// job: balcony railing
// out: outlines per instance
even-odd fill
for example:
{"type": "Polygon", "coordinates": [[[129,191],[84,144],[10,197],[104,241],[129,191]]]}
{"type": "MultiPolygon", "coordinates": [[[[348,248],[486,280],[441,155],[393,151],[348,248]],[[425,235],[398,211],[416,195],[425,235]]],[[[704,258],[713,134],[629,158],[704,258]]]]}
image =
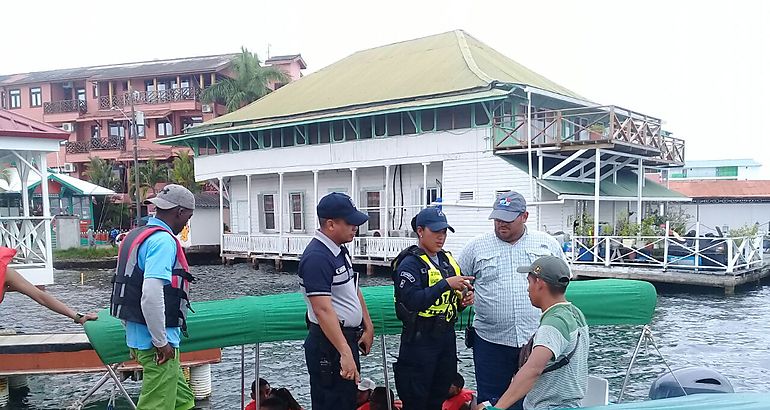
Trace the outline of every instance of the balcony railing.
{"type": "Polygon", "coordinates": [[[125,93],[121,95],[107,96],[101,96],[99,99],[100,109],[105,110],[114,107],[122,107],[130,105],[133,97],[133,103],[137,105],[142,104],[160,104],[185,101],[196,101],[200,99],[201,89],[194,87],[185,87],[155,91],[135,91],[132,93],[125,93]]]}
{"type": "Polygon", "coordinates": [[[501,150],[523,148],[530,146],[557,146],[584,141],[619,142],[660,153],[660,160],[677,163],[684,163],[684,141],[671,137],[663,130],[659,119],[613,106],[543,111],[533,111],[529,121],[525,113],[503,115],[495,117],[493,122],[494,136],[494,149],[501,150]]]}
{"type": "Polygon", "coordinates": [[[87,153],[92,151],[105,150],[121,150],[125,149],[125,138],[121,137],[111,136],[112,137],[100,138],[93,138],[88,141],[69,141],[66,145],[66,153],[71,154],[87,153]]]}
{"type": "Polygon", "coordinates": [[[15,249],[17,252],[10,264],[15,267],[24,267],[45,266],[47,262],[46,236],[45,234],[50,218],[38,217],[0,217],[0,246],[15,249]]]}
{"type": "MultiPolygon", "coordinates": [[[[251,254],[280,254],[286,256],[297,256],[301,255],[308,243],[312,240],[312,236],[304,235],[289,235],[281,237],[276,234],[260,234],[256,235],[238,234],[223,234],[223,251],[226,252],[246,255],[251,254]]],[[[356,237],[352,243],[348,245],[353,258],[360,259],[393,259],[404,249],[417,243],[416,238],[394,237],[356,237]]]]}
{"type": "Polygon", "coordinates": [[[87,102],[84,100],[80,100],[76,99],[74,100],[67,100],[53,101],[44,103],[44,114],[54,114],[67,113],[78,112],[82,114],[87,112],[87,102]]]}

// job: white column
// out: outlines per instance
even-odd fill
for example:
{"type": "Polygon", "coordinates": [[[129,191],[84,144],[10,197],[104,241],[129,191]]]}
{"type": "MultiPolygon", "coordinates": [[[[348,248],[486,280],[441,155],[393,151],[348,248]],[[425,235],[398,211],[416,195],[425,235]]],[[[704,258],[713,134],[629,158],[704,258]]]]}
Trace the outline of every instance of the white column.
{"type": "Polygon", "coordinates": [[[638,171],[637,192],[637,206],[636,210],[637,214],[637,223],[641,226],[642,218],[642,193],[644,181],[644,174],[643,161],[640,157],[638,160],[638,168],[637,173],[638,171]]]}
{"type": "Polygon", "coordinates": [[[355,206],[359,208],[359,196],[357,193],[357,168],[350,168],[351,174],[351,197],[355,206]]]}
{"type": "Polygon", "coordinates": [[[600,196],[601,167],[601,150],[596,148],[595,160],[594,203],[594,250],[594,259],[596,260],[598,249],[599,229],[600,196]]]}
{"type": "MultiPolygon", "coordinates": [[[[48,179],[49,173],[47,169],[47,163],[46,152],[39,152],[38,165],[40,170],[41,178],[41,191],[44,222],[45,242],[45,249],[46,253],[45,264],[47,272],[53,272],[52,257],[52,246],[50,213],[49,192],[48,179]]],[[[27,192],[26,186],[23,192],[27,192]]]]}
{"type": "Polygon", "coordinates": [[[532,139],[531,134],[532,128],[531,124],[532,114],[531,91],[527,91],[527,153],[528,163],[529,185],[529,201],[535,201],[534,192],[534,188],[532,156],[532,139]]]}
{"type": "MultiPolygon", "coordinates": [[[[29,198],[28,185],[29,172],[29,168],[23,160],[18,163],[20,174],[22,190],[22,199],[23,217],[30,217],[29,198]]],[[[22,157],[27,157],[21,153],[22,157]]]]}
{"type": "Polygon", "coordinates": [[[223,202],[223,181],[222,177],[218,177],[219,201],[219,216],[220,246],[220,257],[223,256],[224,251],[223,247],[224,237],[224,225],[223,202]]]}
{"type": "MultiPolygon", "coordinates": [[[[251,174],[246,175],[247,181],[247,195],[248,217],[248,228],[247,230],[249,238],[248,240],[249,244],[251,240],[253,219],[252,210],[252,203],[251,182],[251,174]]],[[[249,250],[251,249],[249,246],[249,250]]]]}
{"type": "Polygon", "coordinates": [[[423,168],[423,195],[422,202],[423,208],[429,207],[428,198],[427,190],[428,191],[427,181],[428,167],[430,163],[431,162],[424,162],[423,164],[422,162],[423,168]]]}
{"type": "Polygon", "coordinates": [[[313,170],[314,188],[313,205],[314,225],[317,230],[319,227],[319,221],[317,211],[318,200],[319,202],[318,193],[319,170],[313,170]]]}
{"type": "Polygon", "coordinates": [[[387,238],[389,234],[390,219],[389,206],[389,191],[390,169],[390,165],[385,165],[385,182],[384,186],[385,188],[384,192],[385,216],[385,221],[384,228],[383,237],[387,238]]]}
{"type": "Polygon", "coordinates": [[[278,216],[279,242],[279,256],[282,256],[284,247],[283,244],[283,218],[284,188],[284,173],[279,171],[279,191],[278,210],[276,213],[278,216]]]}

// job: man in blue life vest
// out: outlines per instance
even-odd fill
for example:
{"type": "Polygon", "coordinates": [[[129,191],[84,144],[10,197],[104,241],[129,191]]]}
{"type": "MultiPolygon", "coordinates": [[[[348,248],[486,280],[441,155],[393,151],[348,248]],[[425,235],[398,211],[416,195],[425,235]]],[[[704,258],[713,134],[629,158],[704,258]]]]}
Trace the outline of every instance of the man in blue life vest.
{"type": "Polygon", "coordinates": [[[186,331],[186,317],[189,306],[189,285],[193,280],[181,245],[175,235],[181,232],[193,213],[195,202],[193,194],[183,186],[171,184],[163,188],[155,197],[144,202],[156,205],[156,217],[149,218],[148,223],[129,232],[120,244],[117,269],[113,281],[113,290],[111,298],[111,314],[124,322],[126,330],[126,342],[133,356],[143,368],[143,381],[137,409],[187,410],[194,407],[194,397],[181,370],[178,350],[182,333],[186,331]]]}

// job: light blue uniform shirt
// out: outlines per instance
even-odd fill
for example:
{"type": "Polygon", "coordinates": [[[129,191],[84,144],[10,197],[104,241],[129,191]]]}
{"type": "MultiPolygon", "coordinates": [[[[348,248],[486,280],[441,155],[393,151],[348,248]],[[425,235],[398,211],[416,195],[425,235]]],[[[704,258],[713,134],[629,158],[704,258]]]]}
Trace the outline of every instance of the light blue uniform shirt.
{"type": "MultiPolygon", "coordinates": [[[[144,278],[154,278],[163,280],[166,285],[171,283],[172,271],[176,262],[177,242],[171,235],[161,232],[156,232],[148,237],[139,247],[137,255],[137,262],[138,268],[144,271],[144,278]]],[[[146,324],[126,321],[126,340],[128,347],[143,350],[153,348],[151,335],[146,324]]],[[[181,327],[166,327],[167,342],[175,348],[179,347],[181,336],[181,327]]],[[[160,226],[171,232],[171,228],[162,220],[152,217],[148,221],[147,226],[160,226]]]]}
{"type": "Polygon", "coordinates": [[[469,242],[460,254],[457,260],[463,274],[475,277],[474,285],[475,295],[474,309],[475,313],[473,325],[479,337],[489,342],[512,347],[522,347],[537,330],[540,316],[540,310],[532,306],[528,294],[527,274],[516,272],[517,267],[528,266],[540,257],[550,255],[564,258],[563,252],[557,241],[546,233],[527,229],[522,237],[513,245],[498,239],[494,233],[488,233],[475,238],[469,242]]]}

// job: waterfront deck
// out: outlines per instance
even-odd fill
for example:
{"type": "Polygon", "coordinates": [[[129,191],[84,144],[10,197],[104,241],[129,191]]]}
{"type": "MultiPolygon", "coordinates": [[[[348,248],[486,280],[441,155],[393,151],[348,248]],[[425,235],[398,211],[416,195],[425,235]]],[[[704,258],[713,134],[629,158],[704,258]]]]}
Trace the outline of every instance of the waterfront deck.
{"type": "Polygon", "coordinates": [[[735,274],[711,272],[697,272],[679,269],[675,270],[663,270],[650,268],[627,266],[618,266],[608,267],[593,265],[573,265],[573,273],[576,279],[582,279],[589,278],[593,279],[608,278],[641,280],[653,283],[660,283],[686,285],[703,287],[722,288],[726,294],[734,294],[737,287],[748,284],[756,283],[770,275],[770,259],[766,258],[765,265],[735,274]]]}

